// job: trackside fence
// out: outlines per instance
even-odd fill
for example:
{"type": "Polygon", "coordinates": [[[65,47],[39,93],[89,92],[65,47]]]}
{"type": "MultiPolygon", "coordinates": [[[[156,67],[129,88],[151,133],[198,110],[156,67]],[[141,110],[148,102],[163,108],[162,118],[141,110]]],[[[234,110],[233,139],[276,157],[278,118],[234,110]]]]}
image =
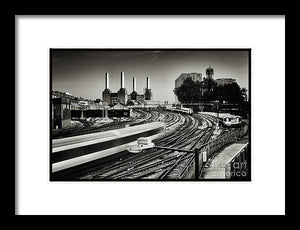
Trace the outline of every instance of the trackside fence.
{"type": "MultiPolygon", "coordinates": [[[[189,163],[181,174],[179,179],[192,179],[190,178],[197,179],[194,174],[200,175],[200,178],[203,171],[204,166],[208,159],[210,158],[216,153],[227,146],[238,141],[239,139],[243,137],[244,133],[243,129],[241,128],[236,128],[238,129],[233,129],[228,131],[221,135],[217,138],[205,144],[201,145],[197,151],[197,154],[194,155],[193,160],[189,161],[189,163]],[[194,158],[197,157],[199,158],[196,161],[194,158]],[[197,164],[195,162],[199,163],[198,164],[198,168],[195,164],[197,164]],[[195,170],[200,171],[195,173],[195,170]]],[[[232,167],[230,163],[228,161],[228,167],[227,165],[228,170],[232,167]]]]}

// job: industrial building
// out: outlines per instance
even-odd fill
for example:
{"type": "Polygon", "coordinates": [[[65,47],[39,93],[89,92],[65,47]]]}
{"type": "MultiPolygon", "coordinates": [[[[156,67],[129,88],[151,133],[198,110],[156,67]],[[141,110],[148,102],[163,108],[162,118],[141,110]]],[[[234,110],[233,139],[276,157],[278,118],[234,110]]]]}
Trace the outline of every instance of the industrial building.
{"type": "Polygon", "coordinates": [[[127,104],[128,96],[127,91],[125,87],[124,80],[124,72],[121,72],[121,87],[118,92],[117,95],[117,102],[122,104],[125,105],[127,104]]]}
{"type": "Polygon", "coordinates": [[[140,104],[144,104],[145,100],[150,102],[152,99],[152,94],[150,86],[150,79],[151,78],[147,77],[146,88],[143,94],[138,94],[136,88],[136,78],[133,78],[133,92],[130,94],[128,94],[124,84],[125,76],[124,72],[121,72],[121,81],[120,88],[118,92],[112,92],[109,87],[109,73],[105,73],[105,88],[102,94],[103,101],[99,99],[93,100],[89,100],[78,97],[73,96],[69,93],[64,93],[57,91],[52,91],[52,97],[51,101],[52,109],[52,129],[62,129],[67,127],[71,125],[71,118],[78,119],[78,118],[95,117],[126,117],[130,116],[130,110],[126,107],[128,100],[134,101],[136,103],[140,104]]]}
{"type": "Polygon", "coordinates": [[[138,94],[136,88],[136,79],[137,78],[133,77],[133,90],[131,94],[129,95],[128,96],[128,101],[132,101],[134,105],[135,104],[140,104],[144,103],[145,99],[145,94],[138,94]]]}
{"type": "Polygon", "coordinates": [[[125,87],[124,78],[124,72],[121,72],[121,83],[119,91],[116,93],[111,92],[111,91],[109,88],[109,73],[106,73],[105,78],[105,88],[102,94],[103,101],[109,105],[115,104],[116,103],[127,104],[128,96],[127,91],[125,87]]]}
{"type": "Polygon", "coordinates": [[[150,79],[151,78],[147,77],[147,85],[145,91],[145,100],[152,100],[152,94],[150,86],[150,79]]]}
{"type": "Polygon", "coordinates": [[[71,125],[71,102],[70,98],[62,97],[60,98],[53,98],[52,101],[52,129],[61,129],[67,127],[71,125]]]}
{"type": "Polygon", "coordinates": [[[133,90],[131,94],[130,95],[130,100],[137,100],[138,92],[137,94],[136,87],[136,79],[137,78],[133,77],[133,90]]]}
{"type": "Polygon", "coordinates": [[[105,106],[102,105],[100,99],[92,100],[85,99],[81,97],[76,97],[68,93],[61,92],[57,91],[52,91],[51,107],[52,113],[52,129],[61,129],[69,127],[71,124],[71,118],[97,117],[105,116],[105,106]]]}
{"type": "Polygon", "coordinates": [[[72,113],[71,111],[80,110],[80,106],[79,102],[81,102],[83,98],[79,98],[74,96],[67,92],[66,93],[57,91],[52,91],[51,105],[52,109],[52,129],[60,129],[68,127],[71,125],[71,121],[72,113]]]}
{"type": "Polygon", "coordinates": [[[115,105],[109,109],[108,110],[108,117],[129,117],[130,115],[130,109],[119,103],[115,105]]]}
{"type": "Polygon", "coordinates": [[[152,100],[152,94],[150,86],[150,79],[148,76],[146,84],[147,84],[144,94],[138,94],[136,88],[136,79],[134,76],[133,81],[133,90],[131,94],[128,94],[124,84],[124,79],[125,75],[124,72],[121,72],[121,86],[120,90],[116,93],[112,92],[109,88],[109,73],[105,73],[105,88],[102,94],[103,102],[104,102],[108,105],[114,105],[118,103],[123,104],[121,105],[126,105],[128,101],[142,102],[145,100],[152,100]]]}
{"type": "Polygon", "coordinates": [[[106,73],[105,76],[105,88],[102,94],[102,98],[103,102],[108,103],[106,104],[111,104],[111,93],[112,93],[109,88],[109,73],[106,73]]]}

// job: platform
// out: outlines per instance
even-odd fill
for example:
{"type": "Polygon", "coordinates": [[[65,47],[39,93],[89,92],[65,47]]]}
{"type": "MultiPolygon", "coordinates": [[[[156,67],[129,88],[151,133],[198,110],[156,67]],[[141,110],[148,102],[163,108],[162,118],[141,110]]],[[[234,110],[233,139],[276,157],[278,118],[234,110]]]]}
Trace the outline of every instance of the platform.
{"type": "Polygon", "coordinates": [[[208,162],[204,169],[203,174],[203,179],[226,179],[226,165],[233,160],[238,153],[248,144],[248,140],[244,140],[237,143],[235,143],[227,147],[222,151],[219,153],[212,159],[208,162]]]}

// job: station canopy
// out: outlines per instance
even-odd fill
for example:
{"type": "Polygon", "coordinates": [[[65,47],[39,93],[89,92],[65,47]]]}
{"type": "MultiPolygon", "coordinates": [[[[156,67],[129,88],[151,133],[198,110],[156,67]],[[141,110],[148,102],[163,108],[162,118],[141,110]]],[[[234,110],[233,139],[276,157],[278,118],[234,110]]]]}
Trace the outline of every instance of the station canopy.
{"type": "Polygon", "coordinates": [[[129,108],[119,103],[110,108],[110,110],[129,110],[129,108]]]}

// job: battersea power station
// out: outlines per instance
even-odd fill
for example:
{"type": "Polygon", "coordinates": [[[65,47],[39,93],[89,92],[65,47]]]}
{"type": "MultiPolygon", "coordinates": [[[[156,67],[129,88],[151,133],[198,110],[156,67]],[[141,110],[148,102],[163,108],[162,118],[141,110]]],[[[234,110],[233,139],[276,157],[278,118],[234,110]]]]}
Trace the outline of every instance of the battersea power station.
{"type": "Polygon", "coordinates": [[[146,100],[152,100],[152,94],[150,86],[150,79],[148,76],[146,82],[146,87],[144,91],[144,94],[138,94],[136,90],[136,79],[137,78],[133,77],[133,89],[131,93],[129,95],[128,93],[124,83],[125,73],[121,71],[120,82],[120,87],[119,91],[115,93],[110,90],[109,85],[109,73],[105,73],[105,88],[102,94],[102,98],[104,102],[110,105],[112,105],[118,103],[125,105],[126,105],[129,100],[138,102],[142,102],[146,100]]]}

